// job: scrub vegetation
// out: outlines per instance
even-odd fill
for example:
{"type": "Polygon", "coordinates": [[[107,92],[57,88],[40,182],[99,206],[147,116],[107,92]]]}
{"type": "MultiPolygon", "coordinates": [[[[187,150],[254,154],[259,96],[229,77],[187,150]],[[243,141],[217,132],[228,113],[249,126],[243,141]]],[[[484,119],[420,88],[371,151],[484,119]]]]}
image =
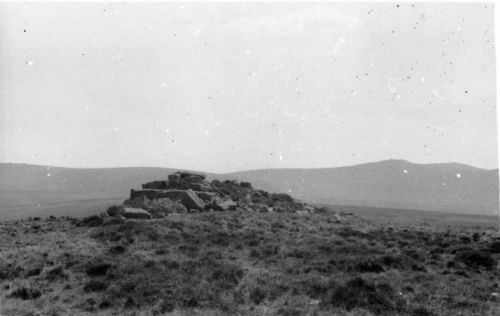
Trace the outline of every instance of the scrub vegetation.
{"type": "Polygon", "coordinates": [[[0,223],[0,285],[2,289],[0,311],[2,315],[342,315],[494,315],[500,314],[499,281],[500,240],[493,228],[484,228],[376,223],[351,214],[341,213],[324,208],[313,214],[297,214],[270,212],[229,211],[171,214],[164,218],[152,220],[123,219],[104,215],[78,219],[67,217],[34,218],[0,223]]]}

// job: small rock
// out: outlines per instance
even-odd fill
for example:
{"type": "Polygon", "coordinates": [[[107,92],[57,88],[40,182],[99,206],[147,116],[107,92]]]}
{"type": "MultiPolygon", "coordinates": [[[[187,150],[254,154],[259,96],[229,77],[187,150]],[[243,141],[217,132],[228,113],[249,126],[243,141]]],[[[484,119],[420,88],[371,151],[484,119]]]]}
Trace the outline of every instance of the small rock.
{"type": "Polygon", "coordinates": [[[114,205],[110,207],[109,207],[107,211],[107,214],[110,216],[115,216],[119,214],[119,213],[123,211],[123,208],[122,210],[121,206],[114,205]]]}
{"type": "Polygon", "coordinates": [[[123,207],[123,212],[124,213],[120,214],[126,218],[137,219],[151,219],[152,217],[150,213],[149,213],[145,210],[141,208],[123,207]]]}

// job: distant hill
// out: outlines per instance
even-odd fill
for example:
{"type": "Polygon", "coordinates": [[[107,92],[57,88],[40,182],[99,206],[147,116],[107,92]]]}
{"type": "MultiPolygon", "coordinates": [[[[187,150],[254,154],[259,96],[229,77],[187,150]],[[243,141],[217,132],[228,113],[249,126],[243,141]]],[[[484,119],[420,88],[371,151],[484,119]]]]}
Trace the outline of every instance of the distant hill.
{"type": "Polygon", "coordinates": [[[2,163],[0,167],[0,208],[23,205],[42,204],[49,204],[86,199],[113,198],[127,198],[131,188],[139,188],[141,184],[152,180],[165,178],[177,169],[140,167],[83,169],[54,167],[24,164],[8,164],[2,163]]]}
{"type": "Polygon", "coordinates": [[[498,169],[492,170],[486,170],[462,164],[453,163],[433,164],[417,164],[402,160],[386,160],[386,161],[336,168],[312,169],[275,169],[248,171],[231,174],[230,176],[252,182],[256,186],[269,191],[282,191],[308,202],[330,204],[427,210],[474,214],[497,214],[499,205],[499,186],[498,169]]]}
{"type": "MultiPolygon", "coordinates": [[[[498,169],[486,170],[466,165],[453,163],[439,164],[416,164],[401,160],[385,161],[338,168],[306,169],[275,169],[247,171],[228,174],[207,174],[208,179],[237,179],[251,182],[254,187],[273,192],[284,192],[307,202],[329,204],[430,210],[474,214],[493,214],[497,212],[499,203],[499,192],[498,169]]],[[[136,167],[127,168],[79,169],[5,163],[0,165],[0,210],[17,209],[21,206],[44,206],[90,199],[127,198],[130,188],[135,188],[148,181],[164,179],[177,169],[136,167]]]]}

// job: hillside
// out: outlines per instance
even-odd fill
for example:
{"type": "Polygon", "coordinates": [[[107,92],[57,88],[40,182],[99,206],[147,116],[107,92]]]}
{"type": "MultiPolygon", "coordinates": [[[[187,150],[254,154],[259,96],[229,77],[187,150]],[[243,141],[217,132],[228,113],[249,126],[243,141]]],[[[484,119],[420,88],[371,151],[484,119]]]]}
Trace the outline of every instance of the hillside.
{"type": "Polygon", "coordinates": [[[453,163],[443,164],[416,164],[401,160],[389,160],[385,161],[338,168],[312,169],[275,169],[250,171],[235,173],[229,176],[239,179],[252,182],[257,187],[270,191],[286,192],[295,197],[308,202],[326,204],[416,209],[474,214],[497,214],[499,204],[499,188],[498,169],[492,170],[481,169],[466,165],[453,163]]]}
{"type": "MultiPolygon", "coordinates": [[[[380,162],[345,167],[317,169],[276,169],[247,171],[228,174],[207,174],[207,179],[236,179],[253,183],[255,187],[272,192],[283,192],[307,202],[325,204],[350,205],[430,210],[474,214],[495,214],[498,209],[498,170],[486,170],[460,164],[416,164],[400,160],[389,160],[380,162]]],[[[0,164],[0,209],[6,211],[22,206],[26,207],[51,206],[78,200],[119,198],[125,198],[131,188],[135,188],[137,184],[160,179],[177,169],[135,167],[131,168],[79,169],[51,167],[21,164],[0,164]]]]}

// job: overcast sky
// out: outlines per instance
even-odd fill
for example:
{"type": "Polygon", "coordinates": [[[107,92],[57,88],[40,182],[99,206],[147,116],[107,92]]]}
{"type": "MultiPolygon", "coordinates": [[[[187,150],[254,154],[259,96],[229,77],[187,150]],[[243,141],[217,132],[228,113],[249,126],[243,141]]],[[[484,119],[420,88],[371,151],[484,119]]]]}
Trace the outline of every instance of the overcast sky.
{"type": "Polygon", "coordinates": [[[492,4],[443,4],[421,3],[382,4],[276,3],[85,3],[5,3],[0,4],[0,161],[75,167],[158,166],[220,172],[260,168],[331,167],[395,158],[421,163],[454,161],[486,168],[498,167],[495,78],[494,12],[492,4]]]}

